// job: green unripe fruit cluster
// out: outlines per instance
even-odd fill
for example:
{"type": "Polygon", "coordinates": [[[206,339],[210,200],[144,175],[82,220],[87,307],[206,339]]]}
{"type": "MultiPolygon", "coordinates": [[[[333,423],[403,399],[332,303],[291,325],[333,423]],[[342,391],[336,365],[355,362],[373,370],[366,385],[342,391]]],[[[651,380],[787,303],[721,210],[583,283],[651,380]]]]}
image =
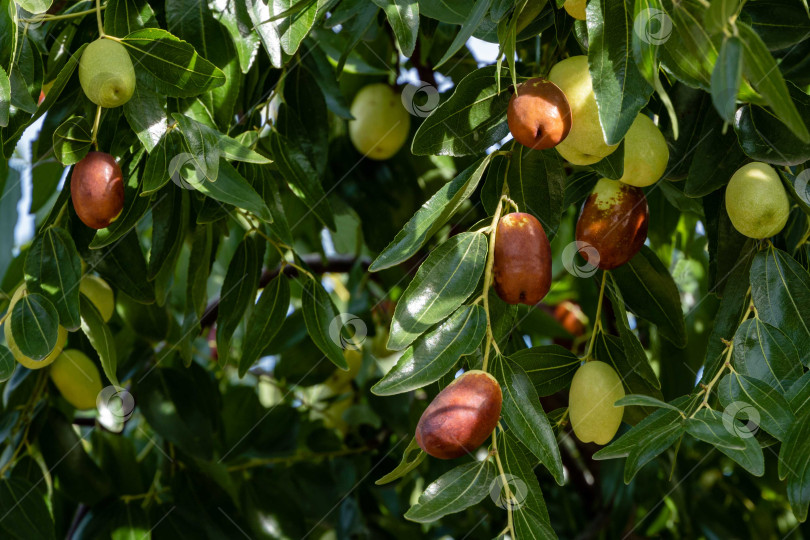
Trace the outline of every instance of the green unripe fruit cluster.
{"type": "Polygon", "coordinates": [[[9,315],[4,324],[4,334],[7,346],[12,353],[16,361],[25,367],[33,370],[40,369],[49,365],[57,358],[62,351],[67,341],[67,331],[61,324],[58,328],[57,342],[53,350],[43,360],[38,360],[25,356],[18,347],[13,337],[11,328],[12,312],[15,305],[23,296],[26,290],[24,286],[20,286],[12,297],[8,310],[9,315]]]}
{"type": "Polygon", "coordinates": [[[103,388],[99,371],[94,362],[81,351],[74,349],[69,349],[62,352],[55,360],[50,370],[50,377],[66,401],[79,410],[87,410],[95,408],[97,397],[103,388]]]}
{"type": "Polygon", "coordinates": [[[403,105],[400,94],[386,84],[379,83],[366,86],[359,91],[353,101],[350,111],[354,119],[349,122],[349,134],[354,147],[361,153],[372,159],[379,160],[388,159],[396,154],[406,142],[409,134],[410,124],[410,115],[403,105]]]}
{"type": "Polygon", "coordinates": [[[108,38],[100,38],[86,46],[79,63],[79,81],[86,96],[95,104],[105,108],[113,108],[121,106],[128,102],[134,93],[136,82],[136,77],[132,62],[125,46],[118,42],[108,38]]]}
{"type": "Polygon", "coordinates": [[[790,204],[787,194],[778,174],[770,165],[759,162],[753,162],[742,167],[733,174],[726,189],[725,198],[726,209],[733,226],[743,235],[756,239],[767,238],[778,234],[786,225],[790,209],[790,204]]]}
{"type": "Polygon", "coordinates": [[[614,403],[625,396],[625,392],[621,380],[615,370],[607,363],[596,361],[588,361],[577,370],[572,381],[569,396],[569,417],[575,435],[584,443],[592,442],[603,445],[611,441],[620,427],[623,415],[623,406],[615,407],[614,403]]]}

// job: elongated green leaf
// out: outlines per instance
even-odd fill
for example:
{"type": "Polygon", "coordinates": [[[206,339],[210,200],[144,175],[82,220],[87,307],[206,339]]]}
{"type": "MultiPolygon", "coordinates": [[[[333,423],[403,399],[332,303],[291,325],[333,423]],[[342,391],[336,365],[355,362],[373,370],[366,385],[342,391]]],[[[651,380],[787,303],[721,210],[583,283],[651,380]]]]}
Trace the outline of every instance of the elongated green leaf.
{"type": "Polygon", "coordinates": [[[446,321],[414,342],[399,359],[394,367],[372,388],[372,392],[378,395],[392,395],[420,388],[438,380],[452,368],[460,357],[473,353],[479,346],[484,336],[486,328],[486,312],[480,305],[461,307],[446,321]]]}
{"type": "Polygon", "coordinates": [[[792,100],[784,79],[775,60],[760,37],[749,25],[738,21],[735,27],[738,29],[743,49],[743,71],[752,85],[761,95],[779,119],[786,124],[797,137],[804,142],[810,142],[810,132],[804,120],[792,100]]]}
{"type": "Polygon", "coordinates": [[[195,175],[190,175],[185,179],[187,184],[207,196],[220,202],[233,205],[252,213],[261,220],[271,222],[272,216],[269,209],[262,198],[229,162],[222,159],[219,166],[219,174],[217,180],[212,182],[195,175]]]}
{"type": "Polygon", "coordinates": [[[194,167],[198,177],[202,176],[207,180],[212,182],[217,180],[218,176],[220,159],[222,155],[219,146],[219,135],[217,131],[183,114],[175,113],[171,116],[177,123],[184,138],[188,159],[194,167]]]}
{"type": "MultiPolygon", "coordinates": [[[[682,425],[682,416],[678,411],[667,408],[659,408],[643,419],[633,428],[594,454],[594,459],[599,460],[620,458],[629,456],[632,450],[638,446],[649,433],[663,433],[672,425],[682,425]]],[[[684,407],[688,402],[688,398],[683,397],[671,402],[677,408],[684,407]]]]}
{"type": "Polygon", "coordinates": [[[60,324],[69,330],[75,330],[80,326],[79,307],[79,282],[81,278],[81,261],[72,238],[63,228],[51,227],[36,237],[28,252],[25,264],[26,287],[29,292],[41,294],[50,300],[58,312],[60,324]]]}
{"type": "Polygon", "coordinates": [[[7,127],[9,120],[9,116],[11,96],[11,88],[9,78],[4,68],[0,65],[0,127],[7,127]]]}
{"type": "Polygon", "coordinates": [[[159,27],[154,12],[146,0],[108,0],[106,6],[104,13],[104,28],[106,33],[113,36],[125,36],[137,30],[149,27],[159,27]]]}
{"type": "Polygon", "coordinates": [[[727,122],[733,122],[736,109],[736,100],[742,76],[742,45],[738,37],[730,36],[724,40],[716,63],[711,75],[711,89],[712,101],[720,116],[727,122]]]}
{"type": "Polygon", "coordinates": [[[508,133],[508,127],[505,121],[507,107],[511,94],[505,90],[498,92],[495,66],[490,66],[474,71],[461,80],[450,98],[436,108],[417,130],[412,145],[412,153],[419,155],[447,155],[460,156],[477,154],[503,139],[508,133]]]}
{"type": "Polygon", "coordinates": [[[810,436],[810,415],[806,412],[794,422],[789,430],[780,450],[778,464],[779,479],[788,479],[788,498],[794,511],[799,519],[806,519],[808,506],[810,502],[810,454],[807,450],[807,441],[810,436]]]}
{"type": "Polygon", "coordinates": [[[656,408],[664,408],[676,411],[681,411],[676,406],[651,396],[634,394],[629,394],[615,402],[614,406],[640,406],[656,408]]]}
{"type": "Polygon", "coordinates": [[[785,334],[777,328],[756,318],[744,321],[735,333],[733,355],[735,369],[740,373],[760,380],[777,389],[784,394],[787,385],[782,382],[796,380],[803,374],[802,366],[798,352],[793,344],[785,334]]]}
{"type": "Polygon", "coordinates": [[[575,372],[581,364],[581,360],[569,350],[557,345],[534,347],[518,351],[510,356],[513,361],[522,367],[532,382],[536,390],[540,396],[551,395],[569,386],[575,372]]]}
{"type": "Polygon", "coordinates": [[[228,361],[231,337],[242,320],[246,310],[254,303],[261,273],[263,258],[266,244],[255,235],[249,235],[244,237],[238,246],[229,264],[222,286],[217,318],[216,343],[221,356],[228,361]]]}
{"type": "MultiPolygon", "coordinates": [[[[746,436],[741,439],[745,447],[742,451],[721,445],[715,446],[718,450],[733,460],[750,473],[755,476],[763,476],[765,471],[765,460],[762,446],[755,436],[746,436]]],[[[721,412],[711,411],[715,417],[721,416],[721,412]]],[[[739,426],[738,429],[746,430],[745,426],[739,426]]]]}
{"type": "Polygon", "coordinates": [[[265,287],[248,321],[244,341],[242,356],[239,361],[239,376],[243,376],[247,371],[258,359],[266,346],[280,330],[289,308],[290,300],[290,288],[288,279],[281,273],[265,287]]]}
{"type": "Polygon", "coordinates": [[[481,23],[493,0],[475,0],[474,5],[468,9],[467,16],[461,26],[460,30],[439,61],[435,65],[436,69],[448,60],[460,49],[464,46],[481,23]]]}
{"type": "Polygon", "coordinates": [[[109,381],[114,385],[120,386],[116,373],[117,367],[117,354],[114,340],[111,331],[96,308],[90,300],[82,295],[80,300],[81,310],[81,326],[82,330],[99,356],[104,373],[109,381]]]}
{"type": "Polygon", "coordinates": [[[406,475],[420,465],[427,455],[419,446],[414,436],[404,452],[402,459],[396,468],[389,473],[379,479],[374,483],[377,485],[383,485],[389,483],[406,475]]]}
{"type": "Polygon", "coordinates": [[[348,365],[341,347],[343,340],[341,336],[344,331],[342,318],[333,303],[331,298],[320,283],[307,278],[302,294],[302,308],[307,331],[312,340],[328,359],[341,369],[348,370],[348,365]]]}
{"type": "Polygon", "coordinates": [[[153,90],[169,97],[192,97],[217,87],[225,83],[225,75],[216,67],[205,59],[199,56],[192,46],[164,30],[157,28],[144,28],[130,33],[119,41],[127,47],[134,65],[138,66],[141,77],[153,90]]]}
{"type": "Polygon", "coordinates": [[[686,431],[691,435],[699,440],[706,442],[716,447],[723,447],[736,450],[745,450],[745,445],[743,439],[739,437],[734,429],[729,430],[724,423],[722,414],[712,409],[702,409],[696,414],[686,419],[685,423],[686,431]]]}
{"type": "Polygon", "coordinates": [[[86,156],[91,146],[91,127],[84,117],[75,116],[68,119],[63,123],[54,131],[53,138],[54,155],[62,164],[67,166],[77,163],[86,156]]]}
{"type": "Polygon", "coordinates": [[[756,254],[751,267],[750,275],[751,295],[759,317],[763,321],[779,329],[788,336],[801,356],[802,362],[806,365],[810,364],[810,312],[807,308],[810,303],[810,276],[804,268],[786,253],[773,247],[756,254]]]}
{"type": "Polygon", "coordinates": [[[135,230],[131,231],[112,245],[90,251],[89,255],[85,253],[85,261],[91,268],[96,270],[114,289],[119,289],[137,301],[143,303],[150,303],[155,301],[153,285],[142,278],[147,275],[147,264],[135,230]]]}
{"type": "Polygon", "coordinates": [[[419,4],[417,0],[373,0],[376,5],[383,9],[396,37],[400,52],[403,56],[410,57],[414,50],[419,28],[419,4]]]}
{"type": "Polygon", "coordinates": [[[14,372],[17,363],[11,351],[4,345],[0,345],[0,382],[4,382],[11,378],[14,372]]]}
{"type": "Polygon", "coordinates": [[[132,98],[125,104],[123,110],[128,123],[148,152],[153,150],[166,132],[168,120],[167,113],[167,101],[165,97],[143,85],[136,85],[132,98]]]}
{"type": "Polygon", "coordinates": [[[141,197],[141,184],[136,174],[131,174],[127,180],[124,191],[124,207],[118,218],[107,227],[98,231],[91,242],[89,248],[98,249],[112,244],[134,229],[141,221],[150,209],[151,197],[141,197]]]}
{"type": "Polygon", "coordinates": [[[492,360],[491,371],[501,386],[503,397],[502,416],[516,437],[524,443],[531,453],[535,455],[551,473],[558,484],[562,485],[564,480],[562,463],[555,435],[540,403],[538,395],[525,371],[517,364],[508,358],[496,355],[492,360]]]}
{"type": "Polygon", "coordinates": [[[732,373],[723,377],[718,384],[718,391],[721,404],[726,407],[729,414],[733,414],[739,411],[745,412],[745,404],[751,405],[759,415],[759,419],[752,418],[760,427],[779,440],[784,440],[790,426],[795,418],[785,398],[762,381],[737,373],[732,373]]]}
{"type": "Polygon", "coordinates": [[[368,269],[373,272],[389,268],[407,260],[417,252],[438,229],[442,227],[464,201],[470,197],[477,187],[486,168],[491,158],[488,155],[466,169],[453,180],[442,187],[419,209],[392,241],[375,260],[368,269]]]}
{"type": "Polygon", "coordinates": [[[640,72],[648,83],[655,85],[658,78],[659,65],[658,58],[658,53],[662,35],[666,33],[666,28],[661,27],[667,22],[658,14],[665,13],[661,0],[636,0],[634,4],[633,31],[631,36],[633,57],[640,72]],[[656,23],[660,26],[655,27],[656,23]]]}
{"type": "MultiPolygon", "coordinates": [[[[684,159],[690,162],[688,174],[684,187],[684,193],[690,197],[703,197],[726,185],[734,172],[744,163],[745,156],[740,147],[736,135],[729,130],[723,133],[723,120],[711,110],[704,115],[698,139],[694,142],[694,154],[684,159]]],[[[735,259],[738,251],[734,251],[735,259]]]]}
{"type": "Polygon", "coordinates": [[[193,166],[194,162],[184,150],[182,136],[178,130],[172,130],[163,136],[147,158],[141,182],[142,189],[141,196],[148,196],[163,187],[172,179],[179,187],[188,187],[185,181],[185,176],[188,176],[187,166],[193,166]]]}
{"type": "Polygon", "coordinates": [[[635,63],[632,52],[633,14],[633,3],[625,1],[591,0],[586,7],[589,46],[588,51],[588,61],[604,139],[607,144],[612,145],[619,143],[627,132],[641,109],[647,102],[654,89],[644,78],[635,63]]]}
{"type": "Polygon", "coordinates": [[[660,331],[677,346],[681,347],[686,344],[686,331],[680,303],[680,296],[671,274],[652,250],[644,246],[638,254],[628,263],[610,272],[623,297],[627,307],[639,316],[657,325],[660,331]]]}
{"type": "Polygon", "coordinates": [[[685,430],[684,422],[679,421],[654,430],[648,430],[642,433],[637,445],[633,447],[630,451],[625,464],[624,477],[625,484],[629,484],[640,469],[665,451],[681,437],[685,430]]]}
{"type": "MultiPolygon", "coordinates": [[[[528,511],[540,517],[548,528],[550,520],[545,501],[534,469],[537,463],[536,459],[521,442],[516,439],[510,432],[501,432],[498,436],[498,451],[505,473],[512,476],[515,485],[510,484],[510,489],[515,498],[514,502],[520,505],[512,510],[518,512],[528,511]]],[[[499,486],[503,489],[503,485],[499,486]]]]}
{"type": "Polygon", "coordinates": [[[0,480],[0,508],[3,508],[4,515],[0,523],[0,528],[4,531],[8,538],[19,538],[19,534],[24,530],[26,536],[50,540],[54,538],[54,524],[45,499],[38,493],[32,494],[37,487],[23,478],[12,478],[0,480]]]}
{"type": "Polygon", "coordinates": [[[404,517],[410,520],[424,523],[434,521],[446,515],[461,511],[481,501],[490,491],[491,485],[497,474],[497,469],[490,459],[480,462],[472,462],[457,467],[446,473],[428,486],[420,496],[418,502],[405,513],[404,517]]]}
{"type": "Polygon", "coordinates": [[[457,309],[474,290],[484,269],[487,253],[487,239],[483,234],[468,232],[454,236],[430,254],[398,301],[391,325],[391,330],[387,347],[392,350],[402,350],[433,325],[443,320],[457,309]]]}
{"type": "Polygon", "coordinates": [[[58,312],[52,303],[45,297],[39,294],[34,293],[25,295],[14,305],[10,321],[13,339],[22,354],[36,361],[44,360],[57,344],[59,320],[58,312]]]}
{"type": "Polygon", "coordinates": [[[163,268],[169,267],[173,270],[175,261],[183,244],[188,221],[189,207],[189,199],[188,192],[175,185],[171,185],[162,193],[158,196],[152,207],[152,234],[149,260],[148,279],[154,280],[163,268]]]}

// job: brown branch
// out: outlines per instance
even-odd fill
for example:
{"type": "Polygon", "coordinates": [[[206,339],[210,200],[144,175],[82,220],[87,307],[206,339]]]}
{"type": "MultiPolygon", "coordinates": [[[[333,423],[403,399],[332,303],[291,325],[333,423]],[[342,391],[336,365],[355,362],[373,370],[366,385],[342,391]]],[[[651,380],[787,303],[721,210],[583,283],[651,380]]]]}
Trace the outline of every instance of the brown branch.
{"type": "MultiPolygon", "coordinates": [[[[371,261],[366,258],[358,258],[353,256],[337,255],[325,259],[318,254],[312,254],[299,257],[313,274],[336,273],[348,273],[358,262],[366,272],[371,261]]],[[[201,328],[205,329],[211,326],[216,322],[220,297],[208,304],[201,320],[201,328]]],[[[260,279],[260,288],[264,287],[282,271],[280,266],[272,270],[264,270],[260,279]]],[[[296,268],[284,265],[283,274],[289,277],[296,277],[300,274],[296,268]]],[[[376,274],[370,274],[371,279],[377,280],[376,274]]]]}

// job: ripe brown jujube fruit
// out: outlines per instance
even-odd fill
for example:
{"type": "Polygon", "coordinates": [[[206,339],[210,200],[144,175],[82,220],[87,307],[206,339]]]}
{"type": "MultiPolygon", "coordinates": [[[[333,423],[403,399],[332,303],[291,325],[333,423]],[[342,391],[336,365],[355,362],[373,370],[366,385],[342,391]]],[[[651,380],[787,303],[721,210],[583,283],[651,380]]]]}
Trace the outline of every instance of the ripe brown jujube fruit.
{"type": "Polygon", "coordinates": [[[475,451],[491,435],[499,420],[502,402],[502,393],[499,384],[490,374],[479,370],[473,370],[465,373],[453,381],[437,395],[422,415],[417,425],[415,434],[418,445],[428,454],[439,459],[453,459],[475,451]]]}
{"type": "Polygon", "coordinates": [[[561,89],[551,81],[541,78],[534,78],[518,86],[508,105],[507,116],[508,127],[515,140],[529,148],[540,150],[554,147],[566,138],[571,128],[572,122],[571,110],[567,98],[561,89]]]}
{"type": "Polygon", "coordinates": [[[71,177],[71,196],[76,213],[84,224],[95,229],[102,229],[110,225],[121,213],[124,203],[124,186],[121,169],[111,154],[100,152],[89,152],[86,157],[75,165],[71,177]]]}
{"type": "Polygon", "coordinates": [[[614,269],[629,261],[642,247],[647,237],[649,214],[647,201],[641,189],[613,180],[602,178],[597,184],[583,205],[576,227],[576,238],[580,252],[590,264],[604,270],[614,269]]]}
{"type": "Polygon", "coordinates": [[[551,282],[551,253],[549,241],[540,222],[532,214],[522,213],[511,213],[499,219],[494,253],[493,276],[494,287],[500,298],[510,304],[522,304],[533,305],[541,301],[549,291],[551,282]]]}

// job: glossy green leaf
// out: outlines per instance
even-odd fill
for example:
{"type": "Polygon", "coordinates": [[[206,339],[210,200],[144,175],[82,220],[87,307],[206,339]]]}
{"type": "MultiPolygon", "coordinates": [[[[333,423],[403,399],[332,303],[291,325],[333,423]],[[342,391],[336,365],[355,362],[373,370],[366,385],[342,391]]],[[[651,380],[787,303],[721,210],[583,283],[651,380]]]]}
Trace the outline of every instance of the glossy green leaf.
{"type": "MultiPolygon", "coordinates": [[[[517,480],[513,485],[510,481],[510,489],[515,498],[513,502],[517,502],[521,505],[512,509],[517,514],[527,511],[539,517],[546,527],[550,528],[550,519],[544,498],[535,471],[537,460],[511,432],[501,432],[498,436],[498,453],[506,474],[517,480]]],[[[502,502],[506,503],[502,480],[496,479],[500,486],[502,502]]]]}
{"type": "Polygon", "coordinates": [[[264,287],[263,291],[248,320],[243,346],[242,355],[239,361],[239,376],[243,376],[248,370],[259,358],[267,345],[280,330],[288,311],[290,303],[290,287],[288,279],[281,273],[264,287]]]}
{"type": "Polygon", "coordinates": [[[405,476],[421,464],[427,455],[419,446],[414,436],[404,452],[402,459],[395,469],[379,479],[374,483],[377,485],[383,485],[405,476]]]}
{"type": "Polygon", "coordinates": [[[4,531],[8,538],[19,538],[19,534],[24,531],[26,536],[50,540],[55,538],[53,519],[49,511],[45,498],[35,491],[37,486],[26,480],[19,478],[7,478],[0,481],[0,508],[4,509],[4,515],[0,523],[0,528],[4,531]]]}
{"type": "Polygon", "coordinates": [[[401,53],[404,56],[410,57],[413,53],[418,35],[419,25],[419,3],[415,0],[373,0],[375,4],[384,10],[389,23],[396,37],[398,46],[401,53]]]}
{"type": "Polygon", "coordinates": [[[348,370],[348,365],[341,346],[344,342],[343,333],[346,331],[343,324],[342,314],[338,312],[330,296],[319,282],[312,279],[306,279],[302,294],[302,309],[308,333],[314,343],[329,360],[341,369],[348,370]]]}
{"type": "Polygon", "coordinates": [[[785,398],[762,381],[737,373],[724,375],[718,384],[718,394],[721,402],[728,412],[735,409],[745,410],[743,405],[734,405],[735,403],[748,404],[754,407],[759,415],[759,420],[755,422],[770,434],[779,440],[784,440],[790,426],[795,418],[785,398]]]}
{"type": "Polygon", "coordinates": [[[798,263],[783,251],[771,247],[755,255],[751,268],[750,279],[752,298],[760,319],[784,332],[791,340],[799,353],[805,366],[810,364],[810,311],[806,308],[810,303],[810,274],[798,263]]]}
{"type": "Polygon", "coordinates": [[[744,23],[738,22],[736,26],[743,46],[744,72],[747,78],[755,89],[760,93],[776,115],[802,142],[810,142],[810,132],[805,122],[791,98],[787,86],[775,60],[771,55],[763,41],[751,27],[744,23]]]}
{"type": "Polygon", "coordinates": [[[127,178],[124,189],[124,206],[120,215],[107,227],[98,231],[93,238],[89,247],[93,249],[98,249],[112,244],[134,229],[144,218],[149,210],[152,202],[151,197],[141,197],[141,182],[136,174],[129,175],[124,174],[127,178]]]}
{"type": "Polygon", "coordinates": [[[540,403],[538,395],[531,381],[521,366],[508,358],[495,355],[492,359],[491,372],[499,382],[503,395],[502,416],[514,434],[540,461],[551,473],[559,485],[563,484],[563,468],[559,450],[553,430],[540,403]]]}
{"type": "Polygon", "coordinates": [[[154,280],[164,267],[174,269],[174,264],[183,245],[188,222],[189,208],[189,192],[175,185],[171,185],[158,195],[152,206],[152,232],[148,271],[147,279],[154,280]]]}
{"type": "MultiPolygon", "coordinates": [[[[667,408],[660,408],[655,410],[631,429],[594,454],[594,459],[599,460],[612,459],[626,457],[636,448],[649,433],[665,432],[672,425],[682,426],[682,416],[678,411],[667,408]]],[[[689,401],[685,396],[676,400],[671,403],[677,408],[685,407],[689,401]]]]}
{"type": "Polygon", "coordinates": [[[387,347],[392,350],[402,350],[433,325],[444,320],[460,306],[474,290],[484,270],[487,253],[487,238],[483,234],[469,232],[459,234],[451,238],[431,253],[419,269],[397,303],[387,347]]]}
{"type": "Polygon", "coordinates": [[[192,97],[217,87],[225,83],[225,75],[216,67],[205,59],[199,56],[192,46],[164,30],[156,28],[146,28],[129,33],[119,41],[127,47],[134,65],[139,67],[140,78],[153,90],[170,97],[192,97]]]}
{"type": "Polygon", "coordinates": [[[737,96],[742,77],[742,45],[740,39],[734,36],[728,36],[723,42],[711,76],[711,89],[712,101],[716,109],[725,122],[730,123],[734,121],[737,96]]]}
{"type": "Polygon", "coordinates": [[[62,123],[53,134],[53,141],[54,153],[57,159],[64,165],[72,165],[82,160],[91,148],[91,129],[90,125],[84,117],[74,116],[62,123]]]}
{"type": "Polygon", "coordinates": [[[0,345],[0,382],[4,382],[11,378],[12,374],[13,374],[17,363],[11,351],[4,345],[0,345]]]}
{"type": "Polygon", "coordinates": [[[232,165],[223,159],[220,163],[218,179],[214,182],[208,181],[195,175],[191,175],[185,179],[190,186],[207,196],[220,202],[236,206],[253,214],[260,219],[268,222],[272,221],[272,216],[263,199],[239,173],[232,165]]]}
{"type": "Polygon", "coordinates": [[[489,460],[478,462],[473,462],[458,466],[443,475],[428,486],[420,496],[418,501],[405,513],[404,517],[409,520],[424,523],[434,521],[446,515],[459,512],[483,500],[490,493],[491,485],[497,474],[496,466],[489,460]]]}
{"type": "Polygon", "coordinates": [[[658,399],[651,396],[634,394],[629,394],[617,401],[612,405],[619,406],[639,406],[655,408],[664,408],[676,411],[680,411],[680,409],[674,405],[658,399]]]}
{"type": "Polygon", "coordinates": [[[788,337],[779,329],[755,318],[744,321],[738,329],[734,337],[733,362],[735,369],[740,373],[764,382],[782,393],[786,391],[787,386],[786,381],[794,381],[802,375],[803,370],[798,351],[788,337]]]}
{"type": "Polygon", "coordinates": [[[420,126],[415,135],[412,145],[412,153],[419,155],[447,155],[460,156],[477,154],[503,139],[508,133],[508,127],[506,123],[506,112],[511,93],[503,89],[499,94],[496,76],[496,67],[490,66],[472,72],[459,82],[452,96],[438,106],[420,126]]]}
{"type": "Polygon", "coordinates": [[[60,324],[70,331],[79,328],[79,282],[81,278],[81,261],[73,240],[63,228],[50,227],[36,237],[28,252],[25,264],[25,273],[28,292],[41,294],[50,300],[58,312],[60,324]]]}
{"type": "Polygon", "coordinates": [[[810,416],[806,413],[793,423],[783,443],[779,453],[778,472],[780,479],[788,479],[787,494],[794,512],[800,520],[806,519],[808,506],[810,498],[810,455],[807,450],[807,441],[810,436],[810,416]]]}
{"type": "Polygon", "coordinates": [[[93,303],[86,297],[82,296],[80,300],[81,310],[81,328],[100,358],[103,371],[108,380],[114,385],[120,386],[116,373],[117,367],[117,352],[115,343],[112,333],[93,303]]]}
{"type": "Polygon", "coordinates": [[[464,46],[481,23],[493,0],[475,0],[473,6],[469,8],[465,19],[461,25],[461,29],[442,56],[440,60],[435,65],[437,68],[446,62],[459,50],[464,46]]]}
{"type": "Polygon", "coordinates": [[[246,235],[238,245],[234,254],[229,263],[222,285],[218,309],[216,338],[217,346],[220,355],[227,363],[229,359],[230,343],[232,335],[242,320],[247,309],[254,304],[261,274],[263,258],[266,244],[256,235],[246,235]]]}
{"type": "Polygon", "coordinates": [[[125,36],[135,31],[148,27],[157,27],[158,25],[154,12],[146,0],[108,0],[106,4],[106,8],[104,12],[104,28],[106,33],[113,36],[125,36]]]}
{"type": "MultiPolygon", "coordinates": [[[[722,447],[737,450],[745,450],[745,445],[743,439],[739,436],[733,428],[729,429],[725,424],[723,420],[723,415],[717,411],[710,409],[701,409],[694,415],[686,419],[685,423],[686,431],[691,435],[697,439],[708,443],[716,447],[722,447]]],[[[736,422],[736,419],[732,419],[731,422],[736,422]]]]}
{"type": "Polygon", "coordinates": [[[90,251],[89,255],[83,254],[85,261],[91,268],[96,270],[114,289],[120,289],[137,301],[143,303],[155,302],[154,289],[151,284],[143,279],[147,274],[147,264],[137,236],[134,231],[130,231],[115,243],[109,246],[90,251]]]}
{"type": "Polygon", "coordinates": [[[420,388],[438,380],[454,366],[460,357],[471,354],[479,347],[486,330],[486,312],[480,305],[471,305],[460,308],[444,322],[423,336],[419,337],[403,354],[392,369],[372,388],[372,392],[378,395],[392,395],[420,388]]]}
{"type": "Polygon", "coordinates": [[[393,240],[378,256],[368,269],[373,272],[389,268],[407,260],[415,254],[449,219],[464,201],[474,193],[491,158],[487,156],[469,167],[441,188],[424,204],[420,208],[406,224],[393,240]]]}
{"type": "Polygon", "coordinates": [[[657,14],[664,12],[661,0],[638,0],[634,2],[633,24],[631,37],[633,58],[640,72],[647,82],[654,86],[658,78],[659,67],[658,50],[661,44],[661,36],[667,31],[663,26],[667,22],[657,14]]]}
{"type": "Polygon", "coordinates": [[[633,3],[625,1],[592,0],[586,7],[589,45],[588,54],[588,62],[605,142],[610,145],[619,143],[627,132],[640,111],[646,104],[653,90],[649,83],[645,80],[635,63],[632,52],[633,14],[633,3]]]}
{"type": "Polygon", "coordinates": [[[703,22],[707,31],[711,33],[721,32],[725,28],[731,23],[730,19],[738,12],[740,5],[740,0],[719,0],[708,5],[703,17],[703,22]]]}
{"type": "Polygon", "coordinates": [[[25,294],[14,306],[10,320],[13,339],[22,354],[34,360],[39,361],[47,357],[56,345],[58,332],[59,320],[58,312],[54,306],[47,298],[40,294],[25,294]]]}
{"type": "Polygon", "coordinates": [[[260,42],[259,33],[253,31],[253,26],[245,2],[228,2],[227,4],[215,6],[219,10],[218,19],[231,35],[237,52],[242,73],[247,73],[255,60],[260,42]]]}
{"type": "Polygon", "coordinates": [[[682,313],[679,293],[671,274],[652,250],[644,246],[638,254],[628,263],[611,271],[611,275],[617,285],[627,307],[640,317],[657,325],[660,332],[677,346],[681,347],[686,344],[686,331],[682,313]]]}
{"type": "Polygon", "coordinates": [[[122,107],[128,123],[148,152],[152,152],[159,143],[166,132],[168,123],[167,110],[167,101],[165,97],[143,85],[136,85],[132,98],[122,107]]]}
{"type": "Polygon", "coordinates": [[[510,357],[513,361],[522,367],[532,382],[537,392],[541,397],[551,395],[569,386],[574,374],[581,364],[581,359],[567,349],[558,345],[550,345],[546,346],[538,346],[514,352],[510,357]]]}
{"type": "Polygon", "coordinates": [[[790,0],[770,0],[759,2],[745,2],[742,17],[753,28],[770,50],[777,51],[794,46],[807,39],[810,34],[810,17],[807,4],[790,0]]]}
{"type": "Polygon", "coordinates": [[[624,142],[622,141],[616,149],[612,153],[589,167],[592,169],[602,177],[613,179],[618,179],[622,177],[624,173],[624,142]]]}
{"type": "Polygon", "coordinates": [[[0,65],[0,127],[7,127],[9,120],[9,115],[11,96],[11,88],[9,79],[6,71],[0,65]]]}
{"type": "Polygon", "coordinates": [[[189,175],[188,167],[194,166],[194,162],[183,149],[182,135],[176,129],[164,134],[147,158],[141,181],[142,189],[141,196],[148,196],[165,186],[171,178],[179,187],[188,187],[184,178],[189,175]]]}

